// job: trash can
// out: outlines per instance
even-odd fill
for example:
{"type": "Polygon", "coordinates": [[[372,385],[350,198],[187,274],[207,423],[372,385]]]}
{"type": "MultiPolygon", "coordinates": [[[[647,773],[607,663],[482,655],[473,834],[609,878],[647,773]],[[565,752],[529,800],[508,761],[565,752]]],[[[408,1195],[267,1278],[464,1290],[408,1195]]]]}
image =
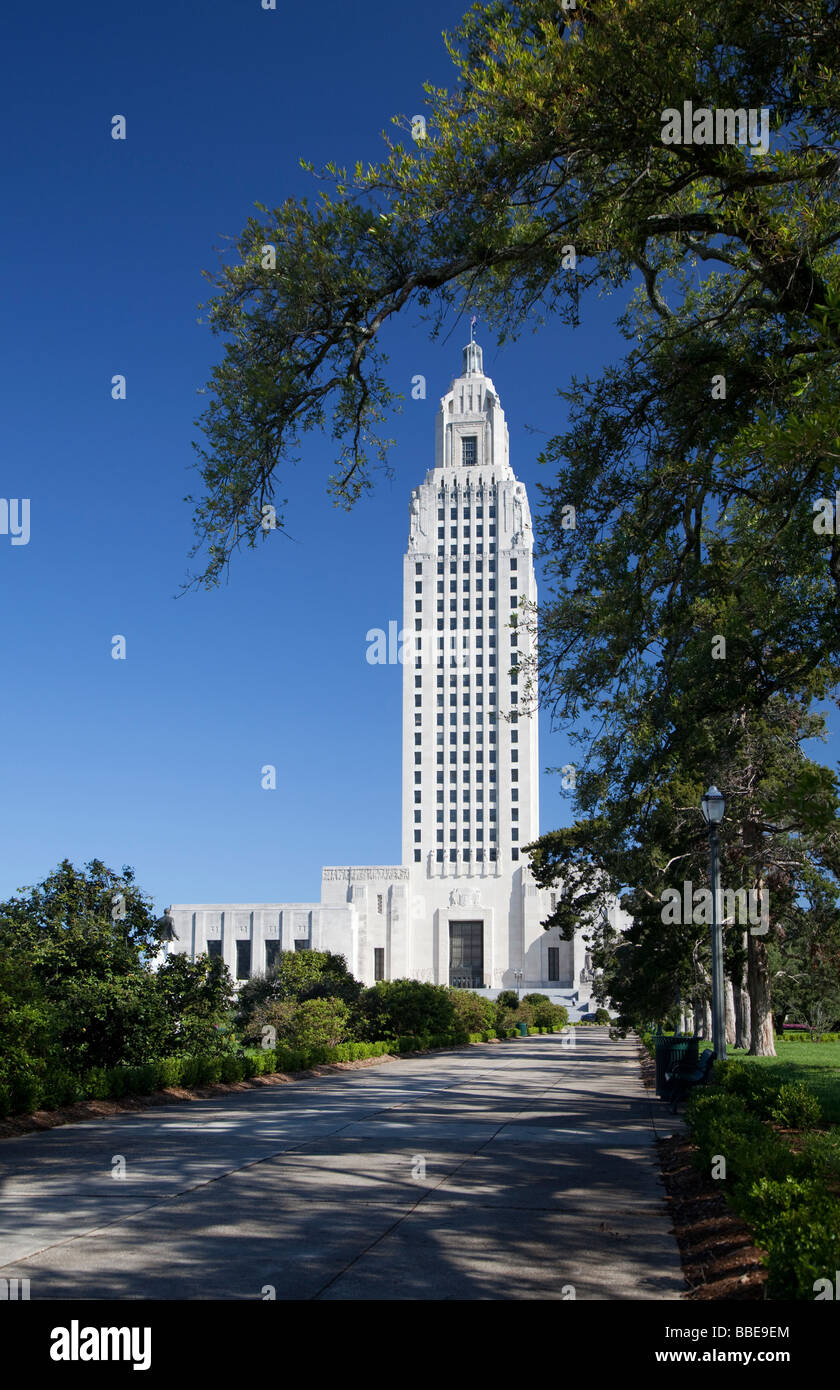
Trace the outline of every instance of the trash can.
{"type": "Polygon", "coordinates": [[[666,1082],[666,1072],[672,1071],[677,1064],[685,1060],[697,1065],[699,1058],[699,1039],[685,1036],[664,1036],[655,1039],[656,1094],[661,1097],[664,1093],[666,1082]]]}
{"type": "Polygon", "coordinates": [[[517,1025],[519,1032],[521,1036],[528,1036],[528,1026],[526,1022],[522,1022],[520,1021],[517,1025]]]}

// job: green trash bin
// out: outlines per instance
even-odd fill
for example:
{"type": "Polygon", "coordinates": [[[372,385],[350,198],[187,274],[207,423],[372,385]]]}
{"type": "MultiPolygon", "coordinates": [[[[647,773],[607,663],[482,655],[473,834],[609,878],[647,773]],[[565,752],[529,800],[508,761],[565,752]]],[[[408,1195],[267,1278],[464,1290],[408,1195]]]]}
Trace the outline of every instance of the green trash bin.
{"type": "Polygon", "coordinates": [[[666,1073],[672,1071],[677,1064],[685,1060],[697,1066],[699,1059],[699,1039],[686,1036],[663,1036],[655,1040],[656,1092],[659,1097],[663,1096],[666,1084],[666,1073]]]}
{"type": "Polygon", "coordinates": [[[527,1023],[523,1022],[519,1022],[517,1025],[519,1032],[521,1036],[528,1036],[528,1027],[527,1023]]]}

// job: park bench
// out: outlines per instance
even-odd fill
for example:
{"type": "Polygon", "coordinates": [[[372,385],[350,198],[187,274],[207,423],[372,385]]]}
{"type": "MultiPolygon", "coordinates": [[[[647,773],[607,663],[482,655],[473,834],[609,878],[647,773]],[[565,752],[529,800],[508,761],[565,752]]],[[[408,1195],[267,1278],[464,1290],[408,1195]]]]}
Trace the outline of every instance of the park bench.
{"type": "Polygon", "coordinates": [[[707,1049],[702,1054],[698,1062],[688,1061],[678,1062],[673,1071],[665,1073],[666,1085],[662,1098],[671,1103],[671,1112],[676,1113],[678,1103],[687,1097],[694,1087],[705,1085],[709,1081],[715,1057],[713,1050],[707,1049]]]}

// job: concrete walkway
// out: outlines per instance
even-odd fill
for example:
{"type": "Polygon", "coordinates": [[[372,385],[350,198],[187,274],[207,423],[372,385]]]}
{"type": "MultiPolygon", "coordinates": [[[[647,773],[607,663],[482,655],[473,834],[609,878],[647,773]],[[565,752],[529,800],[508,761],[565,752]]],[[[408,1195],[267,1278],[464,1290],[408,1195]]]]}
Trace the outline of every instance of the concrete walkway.
{"type": "Polygon", "coordinates": [[[634,1041],[610,1042],[606,1030],[580,1030],[573,1048],[555,1034],[479,1046],[248,1092],[126,1114],[0,1142],[0,1277],[30,1279],[30,1299],[296,1299],[358,1300],[678,1299],[686,1288],[656,1166],[651,1101],[641,1083],[634,1041]],[[119,1155],[124,1162],[125,1179],[111,1176],[119,1155]]]}

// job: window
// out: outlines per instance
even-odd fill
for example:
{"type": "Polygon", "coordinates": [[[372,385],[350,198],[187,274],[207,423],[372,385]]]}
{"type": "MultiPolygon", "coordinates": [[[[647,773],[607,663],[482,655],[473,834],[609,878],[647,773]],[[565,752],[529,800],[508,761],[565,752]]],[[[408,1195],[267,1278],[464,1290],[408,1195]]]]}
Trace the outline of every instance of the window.
{"type": "Polygon", "coordinates": [[[295,939],[294,946],[295,951],[304,951],[309,949],[309,941],[308,937],[303,939],[295,939]]]}
{"type": "Polygon", "coordinates": [[[251,971],[251,941],[237,941],[237,965],[236,978],[239,980],[248,979],[251,971]]]}
{"type": "Polygon", "coordinates": [[[384,961],[385,953],[384,948],[374,948],[374,978],[375,982],[385,980],[384,971],[385,965],[384,961]]]}
{"type": "Polygon", "coordinates": [[[422,858],[420,849],[415,849],[414,854],[414,863],[420,863],[422,858]]]}
{"type": "Polygon", "coordinates": [[[560,954],[559,947],[548,947],[548,981],[559,981],[560,977],[559,964],[559,956],[560,954]]]}
{"type": "Polygon", "coordinates": [[[208,939],[206,944],[208,956],[212,959],[221,958],[222,954],[222,943],[220,939],[208,939]]]}
{"type": "Polygon", "coordinates": [[[416,562],[415,567],[415,575],[422,575],[422,562],[416,562]]]}
{"type": "MultiPolygon", "coordinates": [[[[384,905],[383,894],[377,894],[377,913],[382,914],[384,905]]],[[[420,815],[420,812],[415,812],[415,819],[419,819],[420,815]]]]}
{"type": "Polygon", "coordinates": [[[464,436],[462,440],[462,466],[474,466],[477,460],[477,436],[464,436]]]}
{"type": "Polygon", "coordinates": [[[277,967],[279,963],[280,948],[280,944],[279,940],[269,940],[265,942],[265,967],[266,971],[277,967]]]}

